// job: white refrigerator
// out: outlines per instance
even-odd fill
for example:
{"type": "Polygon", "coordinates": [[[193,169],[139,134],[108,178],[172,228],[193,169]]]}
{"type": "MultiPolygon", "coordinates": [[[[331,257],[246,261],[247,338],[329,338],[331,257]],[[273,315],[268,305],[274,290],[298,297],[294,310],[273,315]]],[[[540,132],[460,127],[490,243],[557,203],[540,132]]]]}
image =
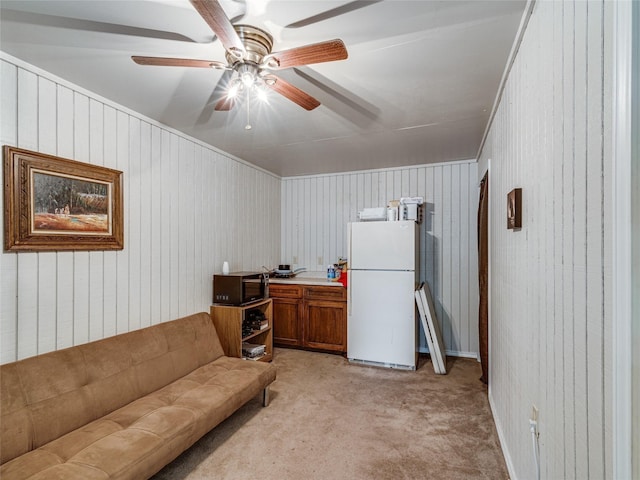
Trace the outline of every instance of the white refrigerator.
{"type": "Polygon", "coordinates": [[[349,361],[388,367],[415,370],[417,364],[418,336],[414,291],[418,280],[418,225],[413,221],[378,221],[374,222],[355,222],[348,225],[349,257],[347,353],[349,361]]]}

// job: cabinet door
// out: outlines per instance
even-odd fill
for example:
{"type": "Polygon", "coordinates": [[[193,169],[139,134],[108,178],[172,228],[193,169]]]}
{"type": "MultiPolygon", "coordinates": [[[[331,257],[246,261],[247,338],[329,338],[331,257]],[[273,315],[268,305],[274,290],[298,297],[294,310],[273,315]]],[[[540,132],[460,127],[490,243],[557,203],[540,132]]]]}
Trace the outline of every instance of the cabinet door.
{"type": "Polygon", "coordinates": [[[305,310],[303,332],[303,344],[305,347],[339,352],[346,352],[346,303],[332,302],[323,301],[309,300],[305,302],[305,310]]]}
{"type": "Polygon", "coordinates": [[[290,346],[300,346],[302,343],[301,326],[302,309],[299,299],[277,298],[272,298],[273,304],[273,340],[275,344],[290,346]]]}

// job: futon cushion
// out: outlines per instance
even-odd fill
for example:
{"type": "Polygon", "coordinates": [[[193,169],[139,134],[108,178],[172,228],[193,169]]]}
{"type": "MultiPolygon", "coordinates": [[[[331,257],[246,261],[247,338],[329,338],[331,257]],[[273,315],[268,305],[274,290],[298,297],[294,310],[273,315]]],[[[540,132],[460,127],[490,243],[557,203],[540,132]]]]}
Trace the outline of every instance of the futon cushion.
{"type": "Polygon", "coordinates": [[[0,462],[3,463],[60,437],[171,383],[200,367],[222,357],[224,353],[210,317],[206,312],[190,316],[90,343],[53,352],[0,366],[0,462]]]}
{"type": "Polygon", "coordinates": [[[148,478],[158,470],[158,465],[165,465],[254,396],[275,379],[275,368],[268,364],[222,356],[161,388],[65,435],[2,465],[0,469],[0,478],[7,480],[15,478],[80,480],[101,479],[135,479],[148,478]]]}

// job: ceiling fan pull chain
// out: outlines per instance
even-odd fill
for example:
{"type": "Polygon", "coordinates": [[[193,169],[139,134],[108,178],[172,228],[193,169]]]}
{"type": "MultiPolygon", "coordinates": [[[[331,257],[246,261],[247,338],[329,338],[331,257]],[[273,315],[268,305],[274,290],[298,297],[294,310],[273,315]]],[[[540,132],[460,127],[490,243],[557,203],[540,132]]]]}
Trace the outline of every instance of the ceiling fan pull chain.
{"type": "Polygon", "coordinates": [[[247,123],[245,127],[245,130],[250,130],[252,127],[250,123],[250,88],[246,88],[246,95],[247,115],[247,123]]]}

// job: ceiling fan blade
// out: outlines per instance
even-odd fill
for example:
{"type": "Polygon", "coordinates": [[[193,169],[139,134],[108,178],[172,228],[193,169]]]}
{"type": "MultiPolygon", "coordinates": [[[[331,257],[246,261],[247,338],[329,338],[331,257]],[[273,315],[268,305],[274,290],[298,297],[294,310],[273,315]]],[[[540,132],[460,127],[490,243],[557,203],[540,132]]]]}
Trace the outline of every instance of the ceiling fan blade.
{"type": "MultiPolygon", "coordinates": [[[[75,30],[141,37],[185,42],[200,43],[211,43],[215,37],[210,36],[206,38],[192,38],[179,33],[152,29],[120,24],[102,22],[79,18],[66,17],[48,14],[25,11],[20,11],[2,8],[2,14],[3,20],[43,26],[51,28],[75,30]]],[[[173,15],[176,12],[170,11],[173,15]]]]}
{"type": "Polygon", "coordinates": [[[267,84],[270,88],[307,110],[312,110],[319,106],[320,102],[316,99],[293,85],[287,82],[281,78],[274,75],[270,75],[276,82],[272,85],[267,84]]]}
{"type": "Polygon", "coordinates": [[[281,69],[305,65],[347,59],[348,53],[344,44],[340,38],[328,41],[312,44],[278,52],[275,52],[265,56],[263,60],[263,67],[273,69],[281,69]]]}
{"type": "Polygon", "coordinates": [[[216,104],[214,110],[217,111],[228,111],[232,109],[234,107],[235,103],[235,99],[225,96],[219,100],[216,104]]]}
{"type": "Polygon", "coordinates": [[[355,0],[346,4],[296,22],[286,25],[285,28],[299,28],[326,20],[379,2],[383,0],[355,0]]]}
{"type": "Polygon", "coordinates": [[[221,62],[209,60],[189,59],[176,58],[158,57],[136,56],[131,56],[132,60],[136,63],[141,65],[162,66],[194,67],[201,68],[209,68],[228,69],[227,65],[221,62]]]}
{"type": "Polygon", "coordinates": [[[245,53],[245,47],[226,14],[217,0],[190,0],[193,6],[203,18],[220,40],[226,50],[239,57],[245,53]]]}

